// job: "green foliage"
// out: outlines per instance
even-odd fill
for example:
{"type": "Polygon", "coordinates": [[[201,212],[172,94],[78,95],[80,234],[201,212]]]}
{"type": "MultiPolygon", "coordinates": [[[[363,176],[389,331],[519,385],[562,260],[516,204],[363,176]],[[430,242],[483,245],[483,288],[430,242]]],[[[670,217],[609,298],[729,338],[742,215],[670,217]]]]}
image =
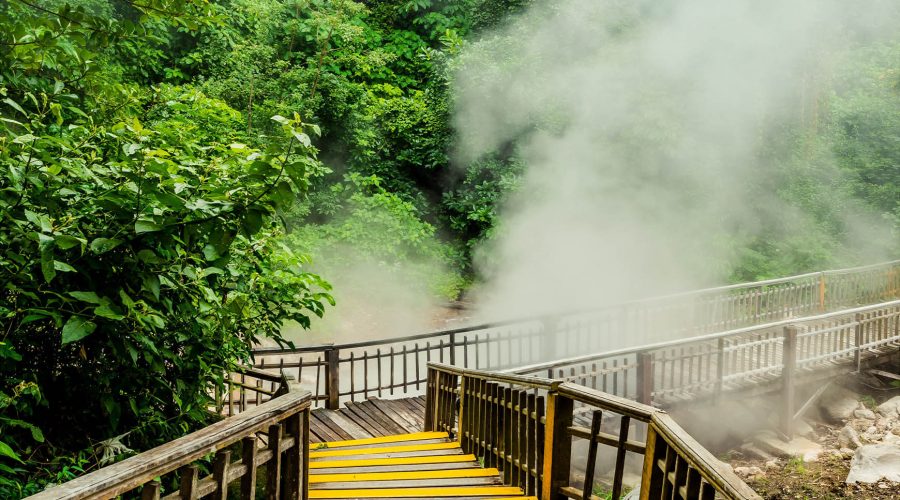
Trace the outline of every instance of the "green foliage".
{"type": "MultiPolygon", "coordinates": [[[[306,259],[280,244],[283,232],[274,217],[307,191],[312,178],[323,174],[310,138],[320,130],[298,118],[273,117],[275,136],[248,143],[239,112],[189,86],[143,89],[123,79],[116,69],[94,62],[114,55],[108,45],[114,38],[138,36],[138,27],[101,9],[99,14],[61,2],[57,11],[15,3],[2,7],[0,26],[6,44],[0,48],[0,211],[3,215],[0,237],[0,327],[5,333],[0,346],[0,493],[4,497],[27,495],[42,482],[65,480],[133,448],[141,449],[175,437],[209,420],[210,395],[228,370],[248,361],[251,346],[265,336],[280,342],[280,325],[289,320],[308,326],[310,314],[322,315],[329,285],[301,268],[306,259]]],[[[147,15],[180,29],[194,27],[193,8],[185,2],[152,1],[138,6],[147,15]]]]}

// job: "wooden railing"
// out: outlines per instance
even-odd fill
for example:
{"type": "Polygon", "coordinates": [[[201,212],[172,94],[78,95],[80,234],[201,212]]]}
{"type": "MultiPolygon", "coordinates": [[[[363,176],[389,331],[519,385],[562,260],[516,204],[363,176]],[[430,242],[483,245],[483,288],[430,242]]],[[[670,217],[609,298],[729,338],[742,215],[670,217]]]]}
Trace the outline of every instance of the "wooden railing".
{"type": "Polygon", "coordinates": [[[274,391],[270,400],[183,437],[37,494],[28,498],[34,500],[67,499],[104,499],[139,496],[142,500],[211,498],[224,499],[228,498],[255,499],[258,490],[265,493],[265,498],[308,499],[309,441],[309,417],[311,394],[292,382],[274,391]],[[210,475],[201,475],[204,457],[214,454],[210,475]],[[234,482],[234,491],[229,493],[234,482]]]}
{"type": "Polygon", "coordinates": [[[292,378],[283,373],[274,373],[252,368],[246,368],[242,371],[229,373],[225,380],[225,392],[216,391],[215,395],[216,405],[216,412],[224,416],[232,416],[262,404],[282,394],[290,384],[292,378]]]}
{"type": "Polygon", "coordinates": [[[717,494],[730,499],[756,499],[760,497],[723,464],[692,438],[662,410],[564,381],[463,369],[431,362],[428,367],[425,431],[444,430],[452,433],[466,453],[476,454],[487,466],[500,468],[504,484],[521,487],[528,495],[538,495],[544,500],[569,498],[580,499],[597,498],[594,493],[598,487],[595,477],[600,445],[614,449],[612,476],[608,483],[609,498],[621,498],[627,453],[643,455],[640,499],[713,499],[717,494]],[[573,444],[576,440],[588,444],[581,463],[573,463],[573,444]],[[583,477],[579,484],[575,476],[583,477]]]}
{"type": "MultiPolygon", "coordinates": [[[[475,369],[502,370],[569,357],[585,352],[605,352],[626,345],[629,339],[658,342],[801,317],[900,297],[900,260],[863,267],[814,273],[778,279],[708,289],[631,302],[591,311],[486,324],[403,337],[363,342],[284,349],[278,348],[259,348],[254,351],[255,367],[263,370],[275,368],[293,375],[314,393],[315,403],[336,409],[341,401],[402,394],[420,394],[425,384],[426,363],[434,361],[475,369]]],[[[635,377],[623,378],[616,373],[633,368],[637,359],[607,359],[606,379],[609,384],[620,384],[614,393],[625,392],[625,383],[634,389],[635,377]]],[[[700,350],[683,356],[702,356],[700,350]]],[[[680,362],[681,354],[677,353],[671,362],[680,362]]],[[[725,345],[726,352],[741,347],[725,345]]],[[[694,349],[706,349],[710,346],[700,345],[694,349]]]]}
{"type": "MultiPolygon", "coordinates": [[[[842,368],[858,372],[862,361],[898,350],[900,346],[900,300],[864,307],[738,329],[725,332],[531,365],[509,370],[510,374],[539,376],[573,382],[601,391],[650,405],[659,406],[707,397],[716,397],[727,391],[762,385],[767,381],[775,383],[774,388],[784,391],[783,412],[791,412],[794,406],[791,394],[798,376],[818,371],[842,368]]],[[[784,433],[789,435],[792,431],[791,420],[785,420],[784,433]]]]}

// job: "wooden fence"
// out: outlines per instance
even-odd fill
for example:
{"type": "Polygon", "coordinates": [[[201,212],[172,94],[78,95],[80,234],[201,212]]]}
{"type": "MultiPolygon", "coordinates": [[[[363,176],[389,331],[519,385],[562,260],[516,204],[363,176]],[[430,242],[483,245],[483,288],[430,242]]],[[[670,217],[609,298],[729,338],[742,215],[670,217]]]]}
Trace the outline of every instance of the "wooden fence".
{"type": "Polygon", "coordinates": [[[294,383],[286,383],[269,395],[270,400],[176,440],[29,497],[33,500],[80,499],[105,499],[140,496],[141,500],[215,498],[223,500],[227,498],[255,499],[258,491],[266,494],[265,498],[308,499],[309,441],[309,417],[311,394],[294,383]],[[201,474],[207,467],[203,458],[213,455],[210,474],[201,474]]]}
{"type": "Polygon", "coordinates": [[[486,467],[500,468],[504,484],[521,487],[527,494],[546,499],[590,499],[598,488],[595,476],[600,446],[612,448],[614,465],[607,485],[610,498],[620,498],[628,453],[643,454],[640,499],[713,499],[717,495],[732,499],[756,499],[761,498],[661,410],[565,381],[471,370],[433,363],[428,365],[428,380],[425,431],[444,430],[456,437],[464,451],[483,458],[486,467]],[[573,453],[575,441],[587,442],[585,453],[573,453]],[[574,479],[576,470],[584,473],[581,482],[574,479]]]}
{"type": "MultiPolygon", "coordinates": [[[[512,374],[540,376],[574,382],[601,391],[650,405],[663,407],[683,401],[718,396],[724,392],[763,386],[768,382],[782,384],[774,388],[784,390],[786,400],[782,406],[785,413],[793,410],[792,392],[799,379],[817,372],[830,373],[834,370],[858,371],[863,361],[896,352],[900,345],[900,300],[858,308],[738,329],[719,333],[531,365],[508,371],[512,374]]],[[[791,421],[785,421],[785,434],[791,433],[791,421]]]]}
{"type": "MultiPolygon", "coordinates": [[[[631,339],[653,342],[692,337],[741,327],[775,322],[900,297],[900,260],[863,267],[814,273],[778,279],[708,289],[625,303],[596,310],[554,316],[493,323],[383,340],[285,349],[277,348],[259,348],[254,351],[256,368],[281,370],[294,376],[313,392],[314,404],[335,408],[343,401],[402,394],[420,394],[426,381],[426,363],[433,361],[482,370],[502,370],[564,358],[587,352],[601,352],[632,343],[631,339]]],[[[623,371],[633,369],[638,360],[624,356],[608,359],[605,381],[618,386],[612,393],[628,392],[634,389],[635,379],[618,375],[623,371]]],[[[697,345],[683,354],[675,352],[670,362],[678,363],[687,356],[695,358],[727,352],[736,357],[743,347],[726,342],[724,346],[697,345]]]]}

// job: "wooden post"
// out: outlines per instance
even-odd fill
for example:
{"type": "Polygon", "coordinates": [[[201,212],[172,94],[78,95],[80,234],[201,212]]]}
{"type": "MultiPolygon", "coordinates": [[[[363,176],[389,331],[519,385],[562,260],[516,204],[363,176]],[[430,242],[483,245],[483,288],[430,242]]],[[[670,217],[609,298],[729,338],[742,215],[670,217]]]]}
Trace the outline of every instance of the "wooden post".
{"type": "Polygon", "coordinates": [[[268,449],[272,452],[272,456],[267,464],[267,477],[265,498],[268,500],[278,500],[280,496],[281,486],[280,481],[282,461],[281,460],[281,446],[282,430],[281,425],[277,424],[269,425],[268,434],[268,449]]]}
{"type": "Polygon", "coordinates": [[[309,454],[310,434],[310,409],[308,406],[302,413],[302,420],[301,418],[302,430],[301,434],[302,442],[301,474],[300,478],[301,482],[300,492],[301,496],[301,500],[309,500],[309,482],[310,458],[309,454]]]}
{"type": "Polygon", "coordinates": [[[720,337],[717,342],[717,354],[716,377],[714,393],[716,403],[720,401],[724,383],[724,368],[725,358],[724,354],[725,344],[724,338],[720,337]]]}
{"type": "Polygon", "coordinates": [[[192,500],[198,498],[198,491],[197,493],[199,477],[198,479],[199,470],[198,466],[194,464],[186,465],[182,470],[180,484],[180,497],[184,500],[192,500]]]}
{"type": "Polygon", "coordinates": [[[141,500],[159,500],[160,496],[161,486],[159,481],[154,480],[147,483],[143,485],[141,492],[141,500]]]}
{"type": "Polygon", "coordinates": [[[465,434],[468,429],[465,417],[467,415],[466,400],[466,378],[464,375],[460,377],[459,384],[459,398],[457,432],[457,440],[463,450],[469,450],[468,445],[463,441],[466,439],[465,434]]]}
{"type": "Polygon", "coordinates": [[[294,438],[294,446],[284,452],[284,459],[282,467],[282,477],[281,481],[283,490],[282,499],[300,500],[300,491],[303,471],[302,470],[302,453],[303,441],[301,412],[294,415],[288,418],[285,423],[287,432],[294,438]]]}
{"type": "Polygon", "coordinates": [[[546,416],[542,492],[540,498],[544,500],[562,499],[567,498],[560,493],[560,488],[566,486],[569,478],[571,461],[571,440],[568,434],[568,428],[572,425],[573,413],[573,400],[559,396],[555,386],[549,391],[547,402],[548,412],[546,416]]]}
{"type": "MultiPolygon", "coordinates": [[[[590,499],[593,491],[594,476],[596,465],[596,459],[598,443],[597,438],[597,434],[599,433],[602,420],[602,410],[594,410],[592,418],[592,423],[590,433],[587,462],[585,469],[585,476],[582,494],[582,499],[590,499]]],[[[618,495],[614,498],[618,499],[618,495]]]]}
{"type": "Polygon", "coordinates": [[[213,469],[213,478],[216,485],[216,489],[211,498],[218,500],[227,500],[228,496],[228,470],[230,465],[231,455],[231,450],[221,450],[216,454],[213,469]]]}
{"type": "Polygon", "coordinates": [[[339,389],[340,385],[339,368],[339,359],[340,351],[336,349],[328,349],[324,351],[326,366],[326,385],[325,389],[327,398],[326,403],[326,409],[335,410],[339,409],[339,389]]]}
{"type": "Polygon", "coordinates": [[[436,427],[434,415],[435,407],[435,398],[437,394],[435,390],[436,380],[436,371],[430,367],[427,369],[426,382],[426,397],[424,423],[424,432],[429,432],[437,430],[436,427]]]}
{"type": "Polygon", "coordinates": [[[637,354],[637,398],[638,402],[648,405],[652,404],[653,378],[653,364],[651,352],[641,352],[637,354]]]}
{"type": "Polygon", "coordinates": [[[242,453],[241,460],[243,464],[247,465],[248,469],[241,478],[240,491],[240,496],[241,500],[251,500],[255,499],[256,490],[257,470],[255,463],[257,452],[257,438],[252,435],[242,439],[242,453]]]}
{"type": "Polygon", "coordinates": [[[455,353],[456,343],[456,337],[455,333],[449,333],[449,360],[450,364],[455,366],[455,361],[456,357],[455,353]]]}
{"type": "Polygon", "coordinates": [[[783,347],[782,356],[783,360],[782,377],[782,396],[781,431],[787,439],[793,439],[794,419],[795,412],[794,407],[795,393],[794,378],[796,366],[797,348],[797,335],[799,328],[795,325],[789,325],[784,328],[783,347]]]}
{"type": "Polygon", "coordinates": [[[863,323],[864,315],[858,312],[855,316],[856,323],[854,327],[855,346],[854,361],[856,368],[856,372],[861,372],[861,361],[862,345],[864,344],[863,323]]]}
{"type": "Polygon", "coordinates": [[[826,309],[826,276],[823,271],[819,276],[818,292],[819,298],[819,310],[823,313],[826,309]]]}

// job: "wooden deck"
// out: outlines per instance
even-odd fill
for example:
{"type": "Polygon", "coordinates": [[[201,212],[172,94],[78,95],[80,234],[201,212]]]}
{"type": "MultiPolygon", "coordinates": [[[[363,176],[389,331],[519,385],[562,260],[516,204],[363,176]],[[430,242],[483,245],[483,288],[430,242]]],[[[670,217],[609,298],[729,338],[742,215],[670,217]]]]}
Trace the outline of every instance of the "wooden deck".
{"type": "MultiPolygon", "coordinates": [[[[519,487],[503,486],[498,469],[481,467],[474,455],[464,454],[458,441],[450,441],[446,432],[419,432],[361,439],[322,442],[310,447],[309,499],[417,498],[444,499],[520,499],[537,497],[525,497],[519,487]]],[[[354,406],[367,406],[366,411],[400,406],[391,401],[378,400],[360,403],[354,406]]]]}
{"type": "Polygon", "coordinates": [[[390,400],[372,398],[361,402],[346,402],[344,407],[337,410],[330,410],[319,408],[312,411],[310,422],[310,439],[312,443],[317,443],[375,438],[421,432],[424,427],[425,401],[424,395],[416,397],[390,400]]]}

